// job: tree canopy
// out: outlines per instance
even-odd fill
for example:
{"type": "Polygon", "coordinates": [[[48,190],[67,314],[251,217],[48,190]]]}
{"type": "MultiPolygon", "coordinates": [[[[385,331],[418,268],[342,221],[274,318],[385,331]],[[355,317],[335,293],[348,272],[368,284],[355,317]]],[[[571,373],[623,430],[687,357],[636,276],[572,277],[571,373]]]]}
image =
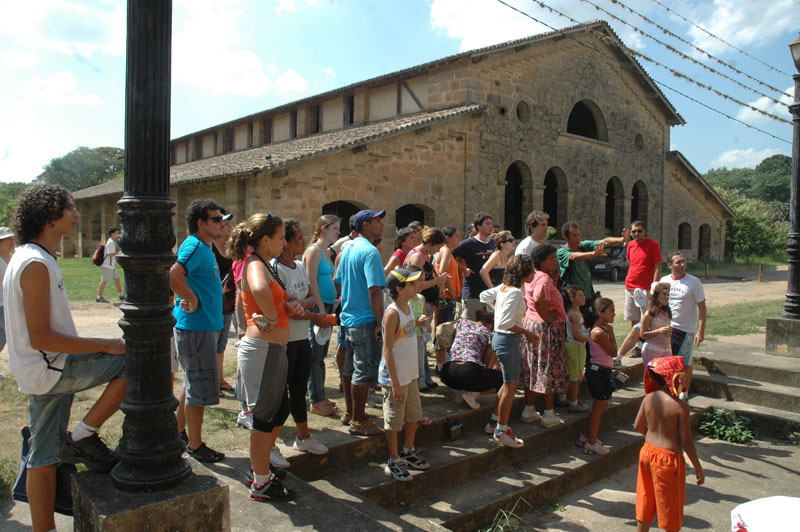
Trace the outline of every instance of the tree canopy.
{"type": "Polygon", "coordinates": [[[37,177],[36,181],[42,183],[59,184],[71,191],[79,190],[109,181],[123,176],[123,169],[124,149],[109,147],[90,148],[82,146],[63,156],[54,158],[44,167],[44,171],[37,177]]]}
{"type": "Polygon", "coordinates": [[[725,167],[709,170],[705,176],[708,182],[716,188],[722,188],[739,192],[746,197],[762,200],[771,203],[788,203],[790,194],[791,170],[791,158],[785,155],[777,154],[764,159],[754,168],[733,168],[729,169],[725,167]]]}

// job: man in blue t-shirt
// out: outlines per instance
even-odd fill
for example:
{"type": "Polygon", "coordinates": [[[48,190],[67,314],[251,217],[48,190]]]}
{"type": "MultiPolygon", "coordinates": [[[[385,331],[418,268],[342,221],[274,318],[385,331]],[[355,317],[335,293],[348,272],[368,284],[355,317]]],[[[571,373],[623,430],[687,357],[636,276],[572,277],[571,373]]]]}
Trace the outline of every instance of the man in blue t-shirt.
{"type": "Polygon", "coordinates": [[[189,455],[202,462],[217,462],[224,459],[225,455],[206,446],[202,439],[202,427],[204,407],[219,404],[219,380],[216,351],[218,337],[223,325],[222,312],[222,292],[217,264],[211,246],[212,240],[222,237],[223,220],[227,219],[216,202],[209,199],[194,200],[185,212],[188,236],[178,250],[177,261],[170,270],[170,287],[177,296],[173,313],[176,323],[174,332],[179,362],[184,372],[184,384],[186,423],[188,436],[184,435],[189,455]]]}
{"type": "Polygon", "coordinates": [[[347,350],[341,374],[347,411],[342,418],[343,423],[349,423],[349,433],[359,435],[374,435],[382,432],[364,412],[369,388],[378,384],[378,370],[382,353],[381,327],[383,316],[383,289],[385,285],[385,277],[380,253],[372,243],[383,234],[383,220],[386,211],[361,210],[355,215],[352,226],[359,234],[342,252],[335,278],[335,283],[341,286],[342,309],[340,318],[345,337],[347,350]]]}
{"type": "Polygon", "coordinates": [[[493,231],[493,218],[488,212],[478,212],[474,218],[473,225],[477,232],[474,236],[464,239],[453,249],[452,253],[458,263],[464,277],[464,281],[462,289],[462,299],[461,318],[475,320],[475,312],[483,306],[479,299],[480,293],[488,288],[482,279],[479,273],[483,266],[495,249],[494,241],[490,237],[493,231]]]}

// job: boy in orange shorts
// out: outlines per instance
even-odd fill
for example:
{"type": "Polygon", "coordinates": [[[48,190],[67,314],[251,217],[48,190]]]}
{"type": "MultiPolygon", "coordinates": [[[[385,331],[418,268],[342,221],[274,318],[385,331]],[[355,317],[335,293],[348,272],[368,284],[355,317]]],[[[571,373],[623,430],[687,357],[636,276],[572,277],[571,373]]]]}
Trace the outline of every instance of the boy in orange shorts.
{"type": "Polygon", "coordinates": [[[645,442],[640,452],[637,486],[636,511],[639,532],[648,532],[654,515],[658,514],[658,526],[667,532],[679,531],[683,523],[685,495],[685,461],[683,455],[684,451],[694,467],[697,485],[704,483],[704,474],[694,445],[689,418],[689,406],[678,399],[684,370],[682,357],[665,357],[649,361],[645,375],[645,396],[635,420],[634,429],[645,435],[645,442]]]}

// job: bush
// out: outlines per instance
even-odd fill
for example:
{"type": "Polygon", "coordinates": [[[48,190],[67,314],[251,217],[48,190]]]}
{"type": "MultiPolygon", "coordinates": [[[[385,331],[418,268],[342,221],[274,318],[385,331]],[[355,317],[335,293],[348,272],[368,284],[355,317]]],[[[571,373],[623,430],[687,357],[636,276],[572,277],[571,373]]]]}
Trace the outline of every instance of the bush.
{"type": "Polygon", "coordinates": [[[706,412],[703,416],[703,420],[699,427],[700,432],[714,439],[726,441],[733,443],[746,444],[756,438],[758,434],[757,430],[751,426],[751,422],[749,418],[743,417],[737,417],[734,413],[721,408],[716,408],[711,411],[706,412]]]}

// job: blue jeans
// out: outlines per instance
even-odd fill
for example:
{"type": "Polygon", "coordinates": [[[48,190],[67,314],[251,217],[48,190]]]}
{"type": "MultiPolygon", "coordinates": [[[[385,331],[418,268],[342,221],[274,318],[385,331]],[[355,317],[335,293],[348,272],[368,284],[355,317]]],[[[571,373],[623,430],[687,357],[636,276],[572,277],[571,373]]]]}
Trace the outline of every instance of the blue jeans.
{"type": "Polygon", "coordinates": [[[382,338],[376,338],[375,333],[377,322],[374,321],[353,327],[346,327],[345,337],[347,348],[342,376],[351,377],[352,384],[358,386],[375,386],[378,382],[378,373],[382,352],[382,338]]]}
{"type": "Polygon", "coordinates": [[[29,418],[32,435],[30,439],[31,451],[28,467],[40,467],[58,463],[57,453],[66,437],[72,402],[76,393],[99,386],[119,377],[124,378],[126,357],[101,353],[93,353],[82,355],[69,355],[58,381],[45,395],[29,395],[29,418]]]}
{"type": "Polygon", "coordinates": [[[420,388],[427,388],[433,385],[434,383],[431,377],[430,370],[427,360],[426,342],[423,337],[417,337],[418,355],[418,367],[420,383],[420,388]]]}
{"type": "MultiPolygon", "coordinates": [[[[325,369],[324,360],[329,348],[330,340],[323,345],[318,344],[315,339],[313,328],[313,322],[309,322],[309,339],[311,346],[311,370],[307,385],[309,400],[313,403],[319,402],[324,400],[326,396],[324,388],[325,378],[325,369]]],[[[330,314],[334,313],[335,303],[325,303],[325,313],[330,314]]],[[[318,306],[315,306],[312,312],[319,312],[318,306]]]]}
{"type": "Polygon", "coordinates": [[[492,346],[499,360],[504,383],[518,383],[519,381],[521,366],[521,349],[520,349],[522,334],[516,333],[504,333],[495,331],[492,337],[492,346]]]}

